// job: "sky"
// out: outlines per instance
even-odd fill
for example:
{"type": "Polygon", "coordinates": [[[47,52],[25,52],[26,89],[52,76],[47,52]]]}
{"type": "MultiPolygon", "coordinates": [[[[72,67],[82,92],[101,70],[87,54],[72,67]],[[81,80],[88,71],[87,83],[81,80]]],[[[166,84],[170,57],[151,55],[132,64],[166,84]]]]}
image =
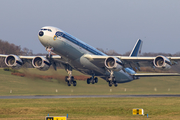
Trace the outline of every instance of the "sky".
{"type": "Polygon", "coordinates": [[[174,54],[175,53],[180,52],[180,0],[0,0],[0,40],[7,41],[16,45],[21,46],[21,48],[27,47],[29,49],[33,50],[33,53],[46,53],[45,48],[43,47],[38,39],[38,33],[42,26],[54,26],[63,30],[92,46],[96,48],[101,48],[106,51],[110,50],[114,50],[118,53],[123,54],[129,51],[131,51],[137,39],[143,40],[142,52],[153,52],[157,53],[161,52],[174,54]]]}

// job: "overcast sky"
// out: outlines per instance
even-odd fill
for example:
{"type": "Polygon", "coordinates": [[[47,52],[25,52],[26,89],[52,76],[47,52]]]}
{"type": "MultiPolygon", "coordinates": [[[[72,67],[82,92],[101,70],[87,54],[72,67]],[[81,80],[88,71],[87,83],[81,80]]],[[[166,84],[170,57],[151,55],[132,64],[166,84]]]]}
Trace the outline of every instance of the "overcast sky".
{"type": "Polygon", "coordinates": [[[54,26],[59,28],[65,31],[79,39],[83,41],[96,48],[101,48],[105,50],[114,50],[117,52],[122,54],[126,52],[131,51],[137,39],[141,38],[144,42],[143,45],[142,52],[159,52],[172,53],[180,52],[180,0],[0,0],[0,39],[13,43],[22,47],[26,47],[30,49],[35,53],[46,53],[45,49],[41,44],[38,39],[38,32],[41,27],[46,26],[54,26]]]}

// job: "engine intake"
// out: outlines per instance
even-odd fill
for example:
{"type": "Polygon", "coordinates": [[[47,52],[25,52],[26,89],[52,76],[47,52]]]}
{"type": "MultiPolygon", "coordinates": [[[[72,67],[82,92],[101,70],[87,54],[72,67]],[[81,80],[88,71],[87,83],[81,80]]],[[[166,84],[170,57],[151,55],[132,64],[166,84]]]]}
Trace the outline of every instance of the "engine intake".
{"type": "Polygon", "coordinates": [[[153,63],[156,68],[163,69],[170,69],[172,64],[169,59],[165,57],[160,55],[161,56],[157,56],[154,60],[153,63]]]}
{"type": "Polygon", "coordinates": [[[44,57],[39,56],[35,57],[32,61],[32,63],[33,67],[42,71],[45,71],[49,69],[50,65],[50,62],[44,57]]]}
{"type": "Polygon", "coordinates": [[[13,68],[14,69],[20,69],[23,63],[21,59],[20,60],[19,56],[11,54],[12,55],[8,55],[5,59],[5,64],[9,67],[13,68]]]}
{"type": "Polygon", "coordinates": [[[106,58],[105,62],[105,66],[109,69],[115,71],[120,71],[123,67],[122,66],[122,62],[118,59],[114,57],[110,57],[106,58]]]}

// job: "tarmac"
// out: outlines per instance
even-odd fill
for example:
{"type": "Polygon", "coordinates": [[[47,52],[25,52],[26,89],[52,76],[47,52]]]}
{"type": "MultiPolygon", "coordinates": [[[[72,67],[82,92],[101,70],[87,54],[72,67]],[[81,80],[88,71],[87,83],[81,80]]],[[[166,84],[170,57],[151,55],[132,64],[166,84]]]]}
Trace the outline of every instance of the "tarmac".
{"type": "Polygon", "coordinates": [[[24,96],[0,96],[0,99],[47,99],[62,98],[124,98],[139,97],[180,97],[180,94],[166,94],[164,95],[40,95],[24,96]]]}

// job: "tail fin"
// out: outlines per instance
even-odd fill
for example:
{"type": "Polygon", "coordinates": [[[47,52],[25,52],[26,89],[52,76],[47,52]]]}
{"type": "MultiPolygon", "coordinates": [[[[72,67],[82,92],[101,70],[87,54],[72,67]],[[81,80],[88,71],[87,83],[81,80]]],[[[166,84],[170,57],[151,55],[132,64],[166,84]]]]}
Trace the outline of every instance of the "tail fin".
{"type": "Polygon", "coordinates": [[[141,55],[141,50],[143,42],[142,40],[138,39],[134,47],[129,56],[130,57],[134,57],[139,55],[140,53],[141,55]]]}

